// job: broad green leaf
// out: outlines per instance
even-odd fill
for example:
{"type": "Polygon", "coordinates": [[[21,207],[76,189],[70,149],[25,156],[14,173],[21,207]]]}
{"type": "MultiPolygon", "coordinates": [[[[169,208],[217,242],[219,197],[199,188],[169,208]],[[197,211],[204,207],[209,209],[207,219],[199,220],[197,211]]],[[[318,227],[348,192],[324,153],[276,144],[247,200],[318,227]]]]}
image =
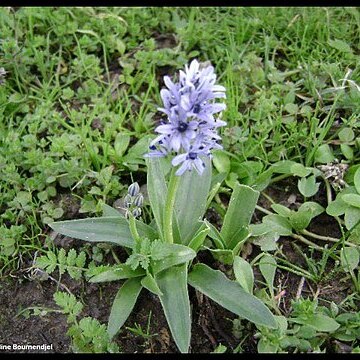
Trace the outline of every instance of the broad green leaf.
{"type": "Polygon", "coordinates": [[[290,170],[293,175],[301,177],[305,177],[309,175],[311,173],[311,169],[307,168],[303,165],[300,163],[296,163],[292,165],[290,170]]]}
{"type": "Polygon", "coordinates": [[[258,246],[259,246],[262,251],[273,251],[277,250],[277,241],[279,240],[280,236],[278,233],[270,232],[259,236],[251,238],[252,243],[258,246]]]}
{"type": "Polygon", "coordinates": [[[205,228],[203,229],[200,228],[199,230],[191,240],[188,246],[194,250],[196,252],[198,251],[203,244],[206,237],[209,233],[210,232],[210,228],[204,223],[205,224],[205,228]]]}
{"type": "Polygon", "coordinates": [[[355,207],[351,207],[353,206],[349,207],[345,210],[345,214],[344,219],[347,230],[350,230],[359,223],[360,219],[360,209],[355,207]]]}
{"type": "Polygon", "coordinates": [[[140,267],[135,270],[132,270],[130,266],[125,264],[120,264],[108,269],[106,269],[102,272],[96,275],[92,276],[89,280],[89,282],[96,283],[100,282],[104,282],[120,280],[124,279],[137,277],[145,275],[145,270],[141,269],[140,267]]]}
{"type": "Polygon", "coordinates": [[[121,133],[118,133],[115,138],[114,147],[116,155],[120,157],[124,154],[130,142],[130,135],[121,133]]]}
{"type": "Polygon", "coordinates": [[[271,294],[275,293],[274,292],[274,286],[273,288],[275,276],[277,263],[274,257],[270,255],[265,253],[261,258],[259,262],[259,267],[260,271],[264,278],[266,282],[271,294]]]}
{"type": "Polygon", "coordinates": [[[133,309],[142,288],[141,282],[141,278],[137,277],[138,278],[134,278],[126,280],[119,290],[116,296],[112,306],[110,314],[107,328],[110,338],[114,336],[125,322],[133,309]]]}
{"type": "Polygon", "coordinates": [[[319,146],[315,152],[314,159],[315,162],[324,164],[332,162],[334,159],[335,158],[331,149],[329,145],[327,144],[323,144],[319,146]]]}
{"type": "Polygon", "coordinates": [[[271,215],[267,215],[262,219],[264,226],[267,226],[267,232],[273,232],[278,234],[282,236],[288,236],[292,234],[292,228],[288,220],[285,218],[279,215],[275,214],[269,214],[271,215]]]}
{"type": "Polygon", "coordinates": [[[354,270],[358,267],[360,258],[359,251],[357,248],[353,247],[345,247],[341,249],[340,256],[341,264],[345,271],[350,272],[348,271],[354,270]]]}
{"type": "Polygon", "coordinates": [[[228,310],[243,318],[255,323],[255,324],[262,325],[272,328],[276,328],[277,324],[272,314],[266,306],[259,299],[245,291],[237,282],[229,280],[221,271],[212,269],[204,264],[196,264],[188,277],[189,284],[228,310]]]}
{"type": "Polygon", "coordinates": [[[339,216],[344,214],[346,210],[349,206],[342,200],[341,201],[341,197],[337,197],[335,200],[329,203],[326,209],[326,213],[331,216],[339,216]]]}
{"type": "Polygon", "coordinates": [[[213,162],[214,166],[219,173],[229,173],[230,171],[231,162],[229,157],[224,151],[218,150],[213,152],[213,162]]]}
{"type": "Polygon", "coordinates": [[[310,317],[303,322],[304,323],[313,327],[318,331],[325,332],[332,332],[337,330],[340,326],[340,324],[338,323],[333,319],[326,315],[320,314],[315,314],[310,317]]]}
{"type": "Polygon", "coordinates": [[[123,216],[119,211],[112,207],[106,204],[103,204],[102,206],[103,216],[106,217],[112,217],[116,216],[123,217],[123,216]]]}
{"type": "Polygon", "coordinates": [[[153,276],[149,273],[144,277],[142,278],[141,282],[142,286],[151,292],[159,296],[162,296],[163,294],[159,288],[157,283],[153,276]]]}
{"type": "Polygon", "coordinates": [[[313,218],[319,215],[324,212],[325,209],[319,204],[315,202],[310,201],[304,203],[300,206],[298,211],[303,211],[310,212],[312,217],[313,218]]]}
{"type": "Polygon", "coordinates": [[[162,238],[162,228],[163,214],[165,207],[167,192],[167,187],[165,179],[165,176],[168,170],[167,164],[165,159],[159,158],[146,158],[147,168],[147,187],[150,205],[158,228],[159,233],[162,238]]]}
{"type": "Polygon", "coordinates": [[[287,207],[283,205],[279,204],[272,204],[271,207],[276,213],[283,217],[289,217],[291,215],[292,211],[287,207]]]}
{"type": "Polygon", "coordinates": [[[273,353],[277,353],[279,346],[278,344],[275,344],[271,342],[265,338],[260,338],[260,339],[257,345],[257,350],[259,354],[264,353],[269,354],[273,353]]]}
{"type": "MultiPolygon", "coordinates": [[[[75,220],[61,221],[48,224],[52,229],[59,233],[70,237],[92,242],[108,242],[127,247],[132,247],[134,243],[130,232],[128,222],[125,218],[117,216],[111,216],[107,217],[103,217],[82,219],[75,220]]],[[[138,231],[140,236],[148,237],[152,240],[156,238],[157,235],[154,229],[140,221],[136,221],[138,231]]]]}
{"type": "Polygon", "coordinates": [[[235,277],[237,281],[244,290],[251,294],[252,294],[253,290],[254,282],[254,276],[252,268],[250,264],[240,256],[235,256],[233,266],[235,277]]]}
{"type": "Polygon", "coordinates": [[[210,205],[213,199],[218,192],[219,189],[223,181],[226,179],[227,175],[226,173],[221,173],[212,177],[211,186],[207,199],[206,208],[207,209],[210,205]]]}
{"type": "Polygon", "coordinates": [[[225,247],[224,239],[222,237],[220,233],[213,224],[212,224],[205,219],[204,222],[210,229],[208,236],[213,240],[216,247],[216,248],[220,249],[224,249],[225,247]]]}
{"type": "Polygon", "coordinates": [[[353,53],[349,44],[341,40],[337,39],[331,40],[333,39],[329,39],[328,42],[329,45],[333,48],[341,52],[346,53],[353,53]]]}
{"type": "Polygon", "coordinates": [[[206,158],[204,160],[205,164],[205,168],[201,176],[195,171],[186,171],[180,178],[176,195],[175,204],[175,212],[179,230],[181,243],[187,245],[201,225],[201,221],[206,210],[207,197],[209,192],[211,181],[212,168],[210,159],[206,158]]]}
{"type": "Polygon", "coordinates": [[[225,242],[227,248],[230,248],[230,243],[238,231],[243,228],[247,227],[250,223],[260,193],[254,190],[248,186],[236,183],[232,194],[230,200],[228,208],[226,213],[220,233],[225,242]]]}
{"type": "Polygon", "coordinates": [[[292,212],[291,216],[289,218],[290,223],[293,228],[298,231],[300,231],[304,229],[310,224],[312,217],[311,213],[310,212],[302,211],[298,211],[296,212],[292,212]]]}
{"type": "Polygon", "coordinates": [[[153,261],[151,266],[154,274],[156,274],[164,270],[179,264],[190,261],[195,258],[196,254],[194,250],[187,246],[178,244],[166,244],[172,251],[171,253],[162,259],[153,261]]]}
{"type": "Polygon", "coordinates": [[[316,183],[316,179],[314,175],[313,175],[306,178],[301,178],[298,182],[298,188],[301,194],[306,197],[310,197],[316,194],[319,188],[320,183],[316,183]]]}
{"type": "Polygon", "coordinates": [[[347,160],[352,160],[354,157],[354,153],[353,149],[350,145],[346,144],[340,144],[340,149],[343,155],[344,155],[347,160]]]}
{"type": "Polygon", "coordinates": [[[187,282],[187,264],[184,264],[172,267],[165,270],[155,276],[158,285],[163,295],[159,297],[172,335],[177,346],[182,353],[187,353],[189,350],[191,334],[191,313],[187,282]]]}
{"type": "Polygon", "coordinates": [[[359,194],[360,194],[360,166],[356,171],[354,175],[354,184],[356,189],[359,194]]]}
{"type": "Polygon", "coordinates": [[[360,208],[360,195],[356,194],[346,194],[342,196],[341,195],[341,199],[346,203],[357,208],[360,208]]]}
{"type": "Polygon", "coordinates": [[[207,247],[203,247],[206,249],[210,251],[215,259],[224,264],[228,265],[232,265],[234,260],[234,254],[233,250],[227,249],[211,249],[207,247]]]}
{"type": "Polygon", "coordinates": [[[296,162],[289,160],[283,160],[278,162],[277,162],[272,165],[271,168],[274,171],[272,172],[283,174],[291,174],[291,168],[296,162]]]}

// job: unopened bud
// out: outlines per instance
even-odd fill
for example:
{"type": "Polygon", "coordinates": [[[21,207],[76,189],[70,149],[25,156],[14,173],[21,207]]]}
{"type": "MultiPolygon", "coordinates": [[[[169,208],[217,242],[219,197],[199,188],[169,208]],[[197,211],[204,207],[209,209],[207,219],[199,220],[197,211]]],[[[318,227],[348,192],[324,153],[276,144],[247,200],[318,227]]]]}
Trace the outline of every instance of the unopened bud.
{"type": "Polygon", "coordinates": [[[142,194],[140,192],[135,198],[133,202],[134,205],[138,207],[142,207],[144,198],[142,194]]]}
{"type": "Polygon", "coordinates": [[[127,194],[124,199],[124,205],[126,208],[130,208],[132,204],[132,198],[130,194],[127,194]]]}
{"type": "Polygon", "coordinates": [[[139,208],[135,208],[132,212],[133,216],[136,218],[140,216],[141,214],[141,209],[139,208]]]}
{"type": "Polygon", "coordinates": [[[139,193],[140,189],[140,188],[137,182],[136,182],[132,184],[131,184],[128,189],[128,194],[129,194],[134,197],[135,196],[139,193]]]}

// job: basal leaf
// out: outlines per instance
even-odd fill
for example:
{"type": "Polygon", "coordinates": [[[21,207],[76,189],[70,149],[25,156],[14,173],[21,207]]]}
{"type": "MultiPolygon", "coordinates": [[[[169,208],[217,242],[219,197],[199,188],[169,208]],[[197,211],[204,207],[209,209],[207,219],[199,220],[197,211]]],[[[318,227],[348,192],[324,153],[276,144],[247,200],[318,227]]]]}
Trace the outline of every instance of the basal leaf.
{"type": "Polygon", "coordinates": [[[241,228],[245,228],[249,225],[259,196],[259,192],[254,190],[248,186],[235,183],[235,187],[231,196],[228,209],[224,218],[223,225],[221,229],[220,233],[225,243],[227,248],[229,248],[231,242],[235,235],[241,228]]]}
{"type": "Polygon", "coordinates": [[[245,291],[237,282],[229,280],[221,271],[212,269],[204,264],[197,264],[189,274],[188,279],[189,284],[215,301],[225,308],[241,317],[246,319],[256,324],[266,326],[272,328],[276,328],[277,324],[272,314],[266,306],[259,299],[245,291]]]}
{"type": "Polygon", "coordinates": [[[176,194],[175,205],[175,212],[179,230],[181,243],[187,245],[201,225],[201,221],[204,215],[206,209],[207,197],[210,189],[212,169],[210,159],[206,158],[204,160],[205,164],[205,168],[201,176],[195,171],[188,171],[181,176],[176,194]]]}
{"type": "Polygon", "coordinates": [[[188,293],[187,276],[187,263],[169,268],[156,275],[155,279],[163,295],[159,297],[172,335],[177,346],[182,353],[187,353],[189,350],[191,334],[191,311],[188,293]]]}
{"type": "Polygon", "coordinates": [[[145,275],[145,271],[141,268],[140,267],[135,270],[132,270],[130,266],[125,264],[119,264],[103,271],[100,273],[93,276],[89,279],[89,282],[95,283],[102,282],[115,281],[124,279],[137,277],[145,275]]]}
{"type": "MultiPolygon", "coordinates": [[[[108,242],[127,247],[132,247],[134,243],[130,232],[128,222],[125,218],[116,216],[111,216],[107,217],[102,217],[73,220],[61,221],[48,224],[52,229],[59,233],[70,237],[92,242],[108,242]]],[[[157,235],[154,229],[140,221],[137,221],[137,226],[140,236],[148,237],[151,239],[155,239],[157,235]]]]}
{"type": "Polygon", "coordinates": [[[253,290],[254,280],[254,276],[252,268],[250,264],[240,256],[235,256],[233,266],[235,277],[237,281],[244,290],[249,293],[252,294],[253,290]]]}
{"type": "Polygon", "coordinates": [[[110,338],[114,336],[125,322],[133,309],[134,306],[142,288],[141,282],[141,278],[137,277],[137,278],[128,279],[121,287],[118,292],[113,303],[110,314],[107,328],[110,338]]]}

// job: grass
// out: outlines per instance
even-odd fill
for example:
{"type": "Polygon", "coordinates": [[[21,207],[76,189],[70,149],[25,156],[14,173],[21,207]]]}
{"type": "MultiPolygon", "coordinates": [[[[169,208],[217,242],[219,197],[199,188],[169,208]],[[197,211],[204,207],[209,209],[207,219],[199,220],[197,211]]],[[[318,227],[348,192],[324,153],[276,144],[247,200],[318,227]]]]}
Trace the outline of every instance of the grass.
{"type": "MultiPolygon", "coordinates": [[[[359,49],[360,11],[356,7],[302,8],[223,7],[197,8],[136,8],[2,7],[0,11],[0,65],[6,72],[0,90],[0,274],[4,278],[19,270],[36,252],[45,253],[44,244],[57,251],[50,238],[46,224],[54,220],[100,214],[103,202],[111,205],[122,196],[132,179],[144,179],[146,170],[143,156],[160,115],[157,109],[161,102],[159,92],[163,85],[162,75],[172,75],[192,58],[211,62],[217,71],[218,82],[227,88],[227,108],[221,116],[229,125],[222,129],[224,153],[215,156],[215,168],[227,176],[222,190],[225,195],[234,180],[257,187],[265,193],[279,180],[290,177],[296,189],[298,178],[290,169],[272,173],[273,166],[283,160],[289,160],[313,169],[336,158],[349,164],[348,183],[352,186],[359,159],[359,135],[360,92],[356,85],[360,83],[359,49]]],[[[337,261],[338,271],[344,270],[343,263],[339,263],[339,246],[326,250],[319,266],[313,252],[307,259],[302,273],[316,283],[326,280],[325,269],[331,259],[337,261]]],[[[356,268],[344,273],[354,281],[353,294],[358,299],[359,282],[356,268]]],[[[356,230],[354,225],[338,237],[342,240],[359,244],[351,234],[356,230]]],[[[280,253],[283,271],[298,271],[287,257],[280,253]]],[[[218,195],[213,205],[221,214],[222,200],[218,195]]],[[[303,195],[303,203],[310,198],[319,202],[323,200],[303,195]]]]}

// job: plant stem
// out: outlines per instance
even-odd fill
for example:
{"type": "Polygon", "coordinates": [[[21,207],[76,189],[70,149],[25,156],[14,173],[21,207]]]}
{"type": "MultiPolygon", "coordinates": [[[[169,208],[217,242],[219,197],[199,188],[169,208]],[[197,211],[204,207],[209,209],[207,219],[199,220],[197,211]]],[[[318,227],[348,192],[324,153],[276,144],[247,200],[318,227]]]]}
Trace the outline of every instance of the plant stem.
{"type": "Polygon", "coordinates": [[[170,180],[168,188],[167,196],[165,206],[164,218],[163,220],[164,238],[165,242],[172,243],[174,242],[173,237],[173,226],[172,222],[173,218],[173,211],[175,200],[176,193],[180,179],[180,177],[175,175],[175,169],[173,168],[170,176],[170,180]]]}
{"type": "Polygon", "coordinates": [[[129,226],[131,234],[136,244],[139,244],[141,241],[140,235],[138,233],[136,226],[136,224],[134,216],[131,214],[130,213],[129,220],[129,226]]]}

